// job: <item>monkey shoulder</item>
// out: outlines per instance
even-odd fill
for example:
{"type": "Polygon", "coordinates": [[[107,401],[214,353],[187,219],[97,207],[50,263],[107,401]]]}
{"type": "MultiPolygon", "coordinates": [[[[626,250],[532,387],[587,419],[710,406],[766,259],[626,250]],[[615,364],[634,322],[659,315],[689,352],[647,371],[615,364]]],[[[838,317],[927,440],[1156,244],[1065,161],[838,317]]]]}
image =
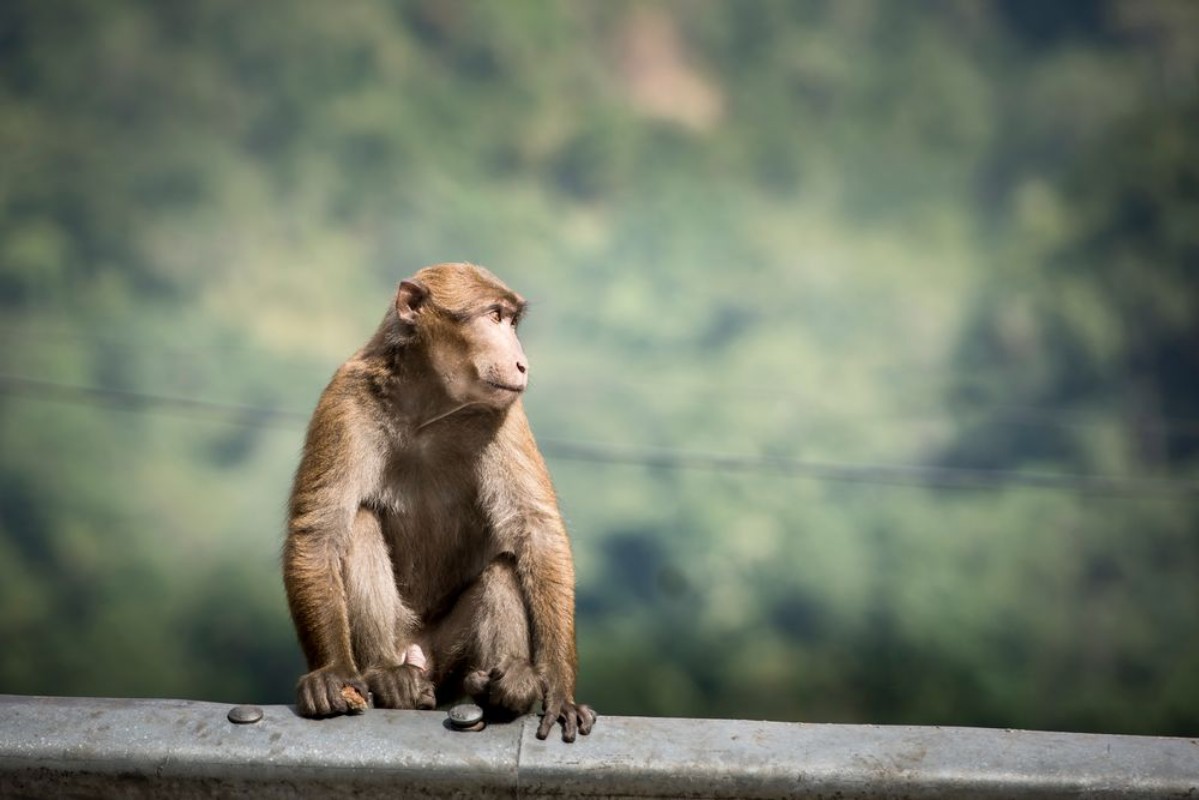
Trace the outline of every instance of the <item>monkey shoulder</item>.
{"type": "Polygon", "coordinates": [[[341,365],[321,395],[314,417],[314,422],[318,417],[326,420],[344,435],[376,439],[381,436],[390,439],[402,439],[408,431],[394,409],[394,397],[398,383],[390,371],[370,360],[355,357],[341,365]]]}
{"type": "Polygon", "coordinates": [[[380,478],[389,446],[385,439],[397,435],[389,430],[386,414],[381,413],[363,387],[370,381],[370,375],[352,361],[339,368],[321,395],[309,423],[305,446],[297,474],[296,489],[339,486],[344,501],[349,499],[348,494],[369,493],[380,478]]]}

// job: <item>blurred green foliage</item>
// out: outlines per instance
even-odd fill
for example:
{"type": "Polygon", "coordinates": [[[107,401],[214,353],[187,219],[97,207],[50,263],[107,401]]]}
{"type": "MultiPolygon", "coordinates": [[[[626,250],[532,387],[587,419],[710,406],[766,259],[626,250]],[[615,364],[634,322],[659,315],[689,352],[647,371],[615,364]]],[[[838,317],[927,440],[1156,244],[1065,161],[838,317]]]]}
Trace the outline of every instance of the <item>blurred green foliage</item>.
{"type": "MultiPolygon", "coordinates": [[[[525,339],[535,370],[527,407],[539,438],[855,463],[1199,480],[1199,7],[1187,0],[896,2],[857,0],[398,2],[184,3],[11,0],[0,8],[0,691],[288,702],[302,665],[286,613],[277,563],[285,500],[307,413],[334,367],[371,333],[398,279],[433,261],[487,263],[533,301],[525,339]]],[[[825,481],[777,473],[611,464],[553,456],[550,463],[574,537],[579,574],[580,696],[604,712],[1199,734],[1199,496],[1192,492],[1102,494],[1011,486],[966,490],[825,481]]]]}

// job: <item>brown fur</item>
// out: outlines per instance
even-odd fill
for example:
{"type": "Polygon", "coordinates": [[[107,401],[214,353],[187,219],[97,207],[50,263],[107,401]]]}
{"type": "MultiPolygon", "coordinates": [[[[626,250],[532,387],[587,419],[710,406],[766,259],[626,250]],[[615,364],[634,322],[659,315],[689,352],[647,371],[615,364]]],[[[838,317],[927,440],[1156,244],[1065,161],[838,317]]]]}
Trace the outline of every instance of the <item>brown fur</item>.
{"type": "Polygon", "coordinates": [[[565,741],[590,731],[596,714],[574,700],[577,663],[574,630],[574,575],[569,542],[545,464],[536,446],[520,401],[528,366],[514,329],[525,302],[488,271],[471,265],[445,264],[424,269],[400,285],[394,302],[372,339],[338,370],[316,406],[291,496],[289,528],[283,556],[284,578],[293,620],[310,670],[297,687],[298,712],[309,717],[356,711],[344,690],[371,691],[376,707],[427,708],[467,691],[496,716],[527,714],[539,700],[546,710],[538,734],[542,738],[561,720],[565,741]]]}

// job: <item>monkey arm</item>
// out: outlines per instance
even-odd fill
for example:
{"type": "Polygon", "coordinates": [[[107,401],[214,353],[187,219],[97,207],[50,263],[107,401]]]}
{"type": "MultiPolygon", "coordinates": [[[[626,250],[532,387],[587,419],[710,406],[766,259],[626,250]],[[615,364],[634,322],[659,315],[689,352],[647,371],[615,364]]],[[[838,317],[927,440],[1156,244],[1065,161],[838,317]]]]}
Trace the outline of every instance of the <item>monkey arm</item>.
{"type": "Polygon", "coordinates": [[[567,538],[560,520],[546,520],[526,533],[522,547],[517,553],[517,573],[526,602],[529,615],[533,662],[546,681],[547,687],[564,691],[568,697],[573,696],[577,659],[574,626],[574,575],[567,538]]]}
{"type": "Polygon", "coordinates": [[[336,541],[329,541],[337,538],[336,525],[310,527],[293,521],[284,550],[284,579],[291,613],[310,669],[338,666],[352,672],[356,671],[352,654],[345,590],[336,541]]]}
{"type": "Polygon", "coordinates": [[[351,540],[353,520],[370,481],[371,448],[360,446],[362,438],[355,433],[353,409],[339,407],[334,392],[325,392],[310,425],[305,453],[298,470],[290,501],[288,533],[283,553],[284,581],[293,620],[311,672],[301,679],[297,694],[302,713],[314,716],[342,712],[357,705],[353,696],[343,697],[342,690],[349,685],[359,692],[365,707],[366,690],[353,656],[343,564],[351,540]]]}
{"type": "Polygon", "coordinates": [[[519,404],[511,411],[484,471],[484,485],[494,492],[486,507],[500,510],[493,522],[503,542],[515,555],[516,573],[528,612],[533,664],[542,681],[544,714],[537,736],[544,739],[555,722],[562,721],[564,740],[573,741],[577,733],[589,733],[596,716],[588,706],[576,704],[574,696],[577,676],[577,655],[574,624],[575,580],[569,540],[546,467],[519,404]],[[503,480],[487,480],[488,475],[503,475],[503,480]]]}
{"type": "Polygon", "coordinates": [[[515,555],[516,571],[529,616],[533,662],[546,681],[569,696],[573,694],[577,659],[574,632],[574,573],[569,540],[547,469],[537,447],[519,402],[510,412],[494,443],[483,456],[481,482],[485,495],[483,504],[493,515],[491,522],[501,548],[515,555]]]}
{"type": "Polygon", "coordinates": [[[568,539],[561,518],[556,515],[554,520],[543,520],[529,530],[524,538],[524,549],[517,554],[517,573],[528,608],[534,665],[544,684],[544,714],[536,735],[543,740],[557,721],[562,723],[564,741],[574,741],[576,733],[588,734],[597,716],[588,706],[576,703],[577,655],[574,625],[574,578],[568,539]]]}

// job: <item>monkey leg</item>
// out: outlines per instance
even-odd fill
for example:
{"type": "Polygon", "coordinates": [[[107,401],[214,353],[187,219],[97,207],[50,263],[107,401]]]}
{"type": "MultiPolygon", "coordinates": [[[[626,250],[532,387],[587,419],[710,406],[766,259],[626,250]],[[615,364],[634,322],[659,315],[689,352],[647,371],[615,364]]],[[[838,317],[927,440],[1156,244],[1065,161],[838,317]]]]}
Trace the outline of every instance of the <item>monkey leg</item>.
{"type": "Polygon", "coordinates": [[[436,672],[434,678],[442,689],[456,693],[460,684],[452,677],[461,676],[461,690],[470,695],[494,717],[510,718],[531,712],[543,695],[542,682],[532,664],[528,615],[512,559],[502,555],[491,563],[474,583],[462,594],[452,610],[435,628],[431,641],[436,672]]]}
{"type": "Polygon", "coordinates": [[[344,561],[344,581],[354,658],[373,696],[375,707],[432,709],[436,706],[433,683],[426,677],[423,663],[406,663],[406,649],[417,629],[416,615],[405,606],[397,590],[391,559],[378,518],[373,512],[360,508],[354,523],[350,547],[344,561]]]}

